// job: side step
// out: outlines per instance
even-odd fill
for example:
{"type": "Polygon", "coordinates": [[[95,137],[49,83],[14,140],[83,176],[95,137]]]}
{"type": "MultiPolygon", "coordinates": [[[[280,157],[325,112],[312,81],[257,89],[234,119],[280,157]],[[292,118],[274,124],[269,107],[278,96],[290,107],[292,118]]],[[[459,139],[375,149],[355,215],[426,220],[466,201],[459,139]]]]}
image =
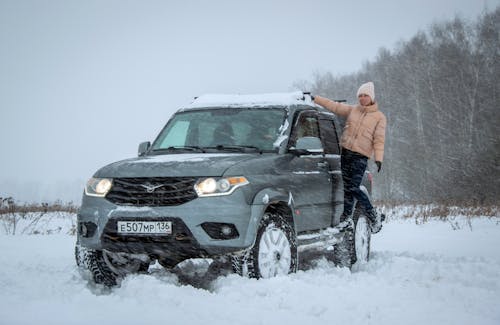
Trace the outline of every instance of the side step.
{"type": "Polygon", "coordinates": [[[321,251],[328,250],[332,250],[334,245],[342,241],[345,232],[343,231],[347,228],[344,224],[343,226],[330,227],[321,230],[317,232],[302,234],[297,236],[298,244],[298,250],[299,252],[311,250],[316,250],[321,251]]]}

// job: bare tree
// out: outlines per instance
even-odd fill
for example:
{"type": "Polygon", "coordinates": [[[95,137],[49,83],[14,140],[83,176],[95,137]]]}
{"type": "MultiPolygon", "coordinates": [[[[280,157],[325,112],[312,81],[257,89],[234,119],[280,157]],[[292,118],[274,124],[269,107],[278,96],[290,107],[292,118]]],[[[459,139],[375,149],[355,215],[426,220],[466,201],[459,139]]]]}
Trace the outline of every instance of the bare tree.
{"type": "Polygon", "coordinates": [[[401,42],[395,50],[380,49],[376,60],[364,64],[362,71],[344,76],[334,76],[330,73],[315,73],[309,89],[316,93],[332,98],[343,98],[356,103],[355,91],[362,82],[373,80],[376,84],[378,101],[388,120],[386,151],[383,173],[375,178],[376,193],[379,199],[412,200],[473,200],[481,202],[497,202],[500,195],[500,113],[498,106],[500,99],[500,6],[490,12],[484,12],[475,23],[457,17],[452,20],[432,25],[427,32],[419,32],[408,41],[401,42]]]}

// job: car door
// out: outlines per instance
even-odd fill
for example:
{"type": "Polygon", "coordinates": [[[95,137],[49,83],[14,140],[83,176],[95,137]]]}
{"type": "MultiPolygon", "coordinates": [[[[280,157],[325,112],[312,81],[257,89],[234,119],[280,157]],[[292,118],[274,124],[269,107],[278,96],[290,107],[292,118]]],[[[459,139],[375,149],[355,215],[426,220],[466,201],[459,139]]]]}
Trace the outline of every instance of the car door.
{"type": "Polygon", "coordinates": [[[339,222],[341,214],[343,211],[343,183],[341,169],[340,142],[338,130],[339,128],[334,115],[330,113],[320,113],[319,116],[320,136],[323,144],[325,157],[328,162],[330,169],[332,192],[332,206],[334,219],[332,224],[335,225],[339,222]]]}
{"type": "MultiPolygon", "coordinates": [[[[297,155],[290,153],[292,156],[289,162],[288,171],[290,179],[290,189],[296,216],[295,220],[297,229],[299,232],[324,228],[331,225],[332,217],[332,189],[329,163],[323,154],[315,154],[297,155]]],[[[301,137],[311,136],[320,138],[318,114],[316,111],[303,111],[296,114],[294,121],[288,148],[293,148],[297,140],[301,137]]]]}

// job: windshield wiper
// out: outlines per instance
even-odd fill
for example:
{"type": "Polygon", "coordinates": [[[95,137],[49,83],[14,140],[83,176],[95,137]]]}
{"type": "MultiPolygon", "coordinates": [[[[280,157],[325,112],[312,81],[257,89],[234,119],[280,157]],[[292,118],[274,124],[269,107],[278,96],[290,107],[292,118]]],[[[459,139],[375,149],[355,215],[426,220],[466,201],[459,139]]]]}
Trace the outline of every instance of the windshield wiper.
{"type": "Polygon", "coordinates": [[[205,147],[208,148],[212,149],[214,148],[218,150],[236,151],[240,152],[244,152],[249,149],[251,149],[255,151],[257,151],[262,154],[263,153],[262,149],[259,148],[255,146],[249,145],[218,145],[214,147],[205,147]]]}
{"type": "Polygon", "coordinates": [[[152,151],[175,151],[179,150],[196,151],[200,151],[204,153],[205,153],[205,151],[202,147],[196,146],[172,146],[165,148],[155,149],[152,151]]]}

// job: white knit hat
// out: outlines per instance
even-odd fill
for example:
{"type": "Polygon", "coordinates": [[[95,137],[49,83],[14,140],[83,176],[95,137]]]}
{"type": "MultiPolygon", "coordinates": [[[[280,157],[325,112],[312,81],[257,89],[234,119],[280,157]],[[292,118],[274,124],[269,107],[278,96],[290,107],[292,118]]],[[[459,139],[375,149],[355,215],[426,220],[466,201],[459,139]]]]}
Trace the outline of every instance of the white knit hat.
{"type": "Polygon", "coordinates": [[[375,99],[375,95],[374,86],[373,82],[368,82],[361,85],[357,92],[357,98],[360,94],[364,94],[369,95],[373,102],[375,99]]]}

